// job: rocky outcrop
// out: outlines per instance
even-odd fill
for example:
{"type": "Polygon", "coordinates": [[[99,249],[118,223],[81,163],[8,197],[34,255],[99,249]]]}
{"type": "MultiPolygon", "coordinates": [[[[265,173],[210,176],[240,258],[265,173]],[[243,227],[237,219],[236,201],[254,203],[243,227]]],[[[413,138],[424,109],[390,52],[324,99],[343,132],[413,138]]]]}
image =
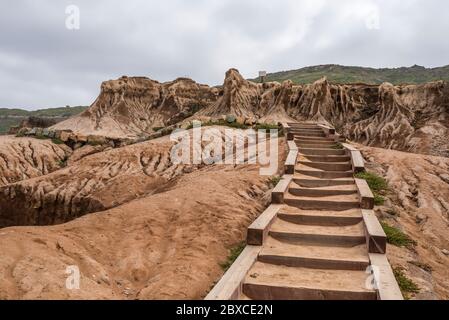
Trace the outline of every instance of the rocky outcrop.
{"type": "Polygon", "coordinates": [[[62,122],[52,127],[51,130],[70,130],[75,133],[80,133],[84,135],[96,135],[111,138],[134,138],[140,135],[148,135],[163,127],[176,123],[192,115],[199,110],[213,104],[217,99],[217,91],[205,85],[199,84],[190,79],[180,78],[172,82],[162,83],[143,77],[123,77],[117,80],[106,81],[102,84],[100,95],[89,109],[79,115],[62,122]]]}
{"type": "Polygon", "coordinates": [[[54,172],[38,178],[8,184],[0,188],[0,227],[23,225],[43,225],[63,223],[74,219],[82,215],[107,209],[130,201],[144,195],[150,194],[162,186],[168,181],[183,172],[184,166],[173,165],[170,160],[170,151],[171,142],[158,144],[144,143],[94,154],[77,161],[73,164],[54,172]]]}
{"type": "Polygon", "coordinates": [[[200,85],[189,79],[182,78],[164,84],[145,78],[123,78],[103,83],[100,95],[93,105],[82,114],[56,125],[51,129],[70,130],[75,134],[104,136],[113,139],[137,139],[143,136],[149,137],[162,127],[169,128],[168,132],[179,126],[186,127],[192,119],[220,119],[224,116],[245,124],[259,122],[270,123],[311,120],[333,125],[348,138],[367,145],[444,156],[449,156],[449,142],[446,137],[449,133],[449,85],[444,82],[436,82],[423,85],[408,85],[396,86],[386,83],[381,85],[351,84],[343,85],[331,84],[324,78],[307,85],[294,85],[291,81],[257,84],[244,79],[235,68],[227,72],[222,88],[216,88],[200,85]]]}
{"type": "Polygon", "coordinates": [[[48,174],[61,168],[61,166],[71,154],[72,150],[64,145],[57,145],[48,140],[40,140],[28,138],[17,138],[9,136],[0,136],[0,187],[9,184],[37,177],[48,174]]]}
{"type": "Polygon", "coordinates": [[[211,106],[199,112],[199,115],[212,116],[210,117],[231,114],[237,117],[249,118],[254,117],[257,112],[258,106],[260,102],[260,97],[263,91],[263,86],[249,81],[245,80],[236,69],[230,69],[226,74],[223,86],[223,91],[221,96],[217,102],[211,106]]]}

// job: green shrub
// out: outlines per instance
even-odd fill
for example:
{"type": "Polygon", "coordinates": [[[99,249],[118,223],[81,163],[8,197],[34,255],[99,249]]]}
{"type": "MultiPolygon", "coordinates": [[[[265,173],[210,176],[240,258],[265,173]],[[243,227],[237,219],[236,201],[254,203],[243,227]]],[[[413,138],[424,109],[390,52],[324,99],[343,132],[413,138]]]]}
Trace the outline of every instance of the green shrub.
{"type": "Polygon", "coordinates": [[[384,205],[385,201],[385,198],[382,196],[376,193],[374,193],[374,203],[376,206],[380,206],[384,205]]]}
{"type": "Polygon", "coordinates": [[[374,197],[374,201],[375,205],[379,206],[384,205],[385,201],[386,200],[384,196],[388,190],[388,184],[386,180],[382,177],[381,177],[374,173],[368,172],[362,172],[355,175],[357,179],[358,178],[366,180],[369,186],[373,193],[374,197]]]}
{"type": "Polygon", "coordinates": [[[410,248],[416,245],[416,242],[407,235],[400,230],[396,228],[391,226],[384,222],[380,222],[386,234],[387,238],[387,242],[395,246],[400,247],[406,247],[410,248]]]}
{"type": "Polygon", "coordinates": [[[393,269],[394,274],[398,284],[404,297],[404,299],[409,300],[410,298],[410,294],[416,294],[420,292],[420,288],[410,279],[405,275],[404,271],[401,267],[397,267],[393,269]]]}
{"type": "Polygon", "coordinates": [[[281,181],[282,177],[278,176],[275,176],[271,177],[269,181],[269,185],[273,187],[277,186],[277,184],[281,181]]]}
{"type": "Polygon", "coordinates": [[[373,192],[381,193],[388,190],[388,185],[387,181],[383,178],[379,176],[374,173],[368,172],[362,172],[355,175],[357,176],[355,177],[366,180],[369,186],[373,192]]]}
{"type": "Polygon", "coordinates": [[[52,142],[55,144],[59,145],[64,144],[64,142],[58,138],[52,138],[52,142]]]}
{"type": "Polygon", "coordinates": [[[231,249],[228,257],[226,261],[225,262],[220,264],[220,265],[225,272],[230,268],[235,261],[240,255],[242,253],[246,246],[246,242],[244,241],[232,248],[231,249]]]}

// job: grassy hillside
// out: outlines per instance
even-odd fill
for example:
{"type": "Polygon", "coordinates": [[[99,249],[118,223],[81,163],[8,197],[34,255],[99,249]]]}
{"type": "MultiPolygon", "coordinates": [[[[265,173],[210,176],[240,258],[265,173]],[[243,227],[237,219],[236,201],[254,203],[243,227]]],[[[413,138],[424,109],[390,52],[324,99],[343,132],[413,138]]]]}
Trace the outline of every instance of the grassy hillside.
{"type": "Polygon", "coordinates": [[[9,128],[20,124],[22,120],[32,116],[37,117],[44,117],[59,118],[64,119],[80,113],[88,108],[80,105],[75,107],[69,107],[53,108],[30,111],[20,109],[16,109],[0,108],[0,134],[4,134],[8,132],[9,128]]]}
{"type": "MultiPolygon", "coordinates": [[[[319,65],[295,70],[272,73],[267,75],[267,81],[277,81],[281,82],[289,79],[298,84],[304,84],[311,83],[325,76],[327,77],[330,82],[339,83],[356,83],[379,84],[385,82],[389,82],[395,84],[416,84],[439,80],[449,81],[449,65],[437,68],[425,68],[420,66],[416,66],[390,69],[387,68],[379,69],[359,67],[352,67],[336,65],[319,65]]],[[[261,79],[254,79],[258,83],[261,79]]]]}

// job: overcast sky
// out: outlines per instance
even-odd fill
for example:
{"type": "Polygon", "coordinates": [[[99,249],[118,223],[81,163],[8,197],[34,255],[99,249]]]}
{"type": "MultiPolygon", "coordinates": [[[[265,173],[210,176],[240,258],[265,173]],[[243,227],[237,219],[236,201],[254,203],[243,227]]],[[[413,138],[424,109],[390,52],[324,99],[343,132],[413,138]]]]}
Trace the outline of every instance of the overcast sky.
{"type": "Polygon", "coordinates": [[[2,1],[0,11],[0,107],[17,107],[29,109],[70,105],[90,105],[98,95],[101,82],[123,76],[146,76],[161,81],[169,81],[181,76],[187,76],[199,82],[213,85],[222,83],[225,71],[231,67],[238,68],[245,77],[256,77],[259,69],[271,72],[301,68],[305,66],[330,63],[376,67],[396,67],[417,64],[432,68],[449,64],[449,1],[445,0],[269,0],[167,0],[163,1],[135,0],[120,1],[112,0],[32,1],[20,0],[16,1],[2,1]],[[68,29],[66,25],[75,26],[73,17],[66,13],[67,5],[76,5],[80,11],[80,29],[68,29]]]}

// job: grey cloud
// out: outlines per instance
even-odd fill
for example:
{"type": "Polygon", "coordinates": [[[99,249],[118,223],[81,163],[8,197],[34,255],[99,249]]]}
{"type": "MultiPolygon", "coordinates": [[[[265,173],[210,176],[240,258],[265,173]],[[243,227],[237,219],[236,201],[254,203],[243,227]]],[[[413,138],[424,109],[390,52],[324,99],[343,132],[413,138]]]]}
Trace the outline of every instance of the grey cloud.
{"type": "Polygon", "coordinates": [[[417,64],[435,66],[448,64],[449,44],[445,39],[449,28],[449,21],[446,17],[449,5],[446,0],[351,0],[291,0],[269,1],[243,0],[151,1],[137,0],[123,1],[113,0],[33,1],[29,0],[4,3],[0,15],[0,84],[2,91],[0,107],[21,107],[29,109],[67,105],[90,104],[97,96],[101,81],[125,75],[144,75],[164,82],[180,76],[187,76],[201,82],[213,85],[222,83],[226,68],[237,67],[247,77],[254,77],[259,69],[273,71],[292,69],[315,64],[333,63],[379,67],[390,67],[417,64]],[[71,32],[65,28],[65,7],[69,4],[78,5],[81,11],[81,30],[71,32]],[[380,30],[369,30],[365,24],[366,16],[372,8],[378,8],[380,17],[380,30]]]}

